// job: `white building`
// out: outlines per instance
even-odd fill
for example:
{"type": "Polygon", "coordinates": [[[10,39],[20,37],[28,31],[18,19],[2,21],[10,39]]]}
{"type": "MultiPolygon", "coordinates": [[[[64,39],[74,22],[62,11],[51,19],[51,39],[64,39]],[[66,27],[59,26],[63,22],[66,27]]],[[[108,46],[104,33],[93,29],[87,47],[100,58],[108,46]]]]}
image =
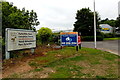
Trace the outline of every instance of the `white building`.
{"type": "Polygon", "coordinates": [[[120,15],[120,0],[118,3],[118,15],[120,15]]]}
{"type": "Polygon", "coordinates": [[[107,24],[101,24],[99,25],[101,29],[101,32],[106,33],[113,33],[113,27],[107,24]]]}
{"type": "Polygon", "coordinates": [[[63,32],[73,32],[73,29],[69,29],[65,30],[52,30],[53,33],[57,33],[62,31],[63,32]]]}

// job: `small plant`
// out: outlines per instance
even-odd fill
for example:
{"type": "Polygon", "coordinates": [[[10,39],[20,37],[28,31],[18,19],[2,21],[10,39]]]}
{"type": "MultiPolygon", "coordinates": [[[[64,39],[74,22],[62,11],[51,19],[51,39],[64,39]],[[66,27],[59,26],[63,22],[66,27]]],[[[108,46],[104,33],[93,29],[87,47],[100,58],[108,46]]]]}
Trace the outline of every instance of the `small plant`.
{"type": "Polygon", "coordinates": [[[16,73],[13,74],[9,77],[14,78],[20,78],[20,75],[16,73]]]}
{"type": "Polygon", "coordinates": [[[104,36],[104,38],[110,38],[114,37],[114,34],[112,33],[105,33],[104,36]]]}
{"type": "Polygon", "coordinates": [[[41,71],[44,69],[40,68],[38,68],[33,70],[36,72],[41,71]]]}
{"type": "Polygon", "coordinates": [[[36,62],[32,61],[28,63],[30,64],[28,65],[35,67],[39,66],[36,62]]]}

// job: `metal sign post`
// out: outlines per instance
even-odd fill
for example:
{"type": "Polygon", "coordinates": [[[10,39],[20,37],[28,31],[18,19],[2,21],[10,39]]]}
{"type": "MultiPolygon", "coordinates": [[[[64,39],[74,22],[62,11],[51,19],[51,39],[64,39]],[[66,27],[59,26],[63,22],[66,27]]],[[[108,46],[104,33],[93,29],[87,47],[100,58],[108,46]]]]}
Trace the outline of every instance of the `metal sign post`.
{"type": "Polygon", "coordinates": [[[9,59],[10,57],[10,52],[8,52],[8,29],[6,29],[5,32],[5,59],[9,59]]]}
{"type": "Polygon", "coordinates": [[[6,51],[5,54],[5,59],[10,59],[10,52],[6,51]]]}
{"type": "Polygon", "coordinates": [[[79,46],[76,46],[76,51],[80,50],[79,49],[79,46]]]}
{"type": "Polygon", "coordinates": [[[96,19],[95,6],[95,0],[94,1],[94,46],[96,49],[96,19]]]}
{"type": "Polygon", "coordinates": [[[35,49],[31,49],[31,50],[32,55],[35,51],[35,49]]]}

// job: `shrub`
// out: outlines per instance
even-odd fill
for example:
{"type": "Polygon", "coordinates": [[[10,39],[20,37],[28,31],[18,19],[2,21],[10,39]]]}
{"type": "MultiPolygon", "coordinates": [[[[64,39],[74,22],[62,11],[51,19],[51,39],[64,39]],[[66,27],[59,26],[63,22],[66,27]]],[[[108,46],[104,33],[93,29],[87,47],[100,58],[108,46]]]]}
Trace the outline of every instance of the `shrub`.
{"type": "Polygon", "coordinates": [[[96,37],[97,41],[103,41],[104,37],[102,36],[98,36],[96,37]]]}
{"type": "Polygon", "coordinates": [[[54,35],[53,39],[54,43],[57,43],[55,44],[60,45],[60,35],[54,35]]]}
{"type": "Polygon", "coordinates": [[[81,40],[84,41],[93,41],[94,39],[94,37],[92,36],[81,36],[81,40]]]}
{"type": "Polygon", "coordinates": [[[114,34],[112,33],[105,33],[104,36],[104,38],[110,38],[114,37],[114,34]]]}
{"type": "MultiPolygon", "coordinates": [[[[83,41],[94,41],[94,36],[82,36],[81,39],[83,41]]],[[[101,36],[96,36],[96,40],[99,41],[103,41],[103,38],[105,37],[101,36]]]]}
{"type": "Polygon", "coordinates": [[[43,27],[42,28],[38,30],[37,39],[37,40],[43,42],[41,43],[45,43],[49,42],[50,38],[52,37],[52,33],[51,29],[43,27]]]}

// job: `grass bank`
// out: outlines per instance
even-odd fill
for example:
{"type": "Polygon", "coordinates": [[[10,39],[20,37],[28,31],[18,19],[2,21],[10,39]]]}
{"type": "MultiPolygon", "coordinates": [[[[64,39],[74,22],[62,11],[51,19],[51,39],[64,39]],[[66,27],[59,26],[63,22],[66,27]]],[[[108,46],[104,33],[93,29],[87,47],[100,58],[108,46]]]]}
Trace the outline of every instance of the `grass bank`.
{"type": "Polygon", "coordinates": [[[118,78],[118,64],[120,64],[120,56],[99,50],[97,50],[89,48],[82,48],[81,50],[77,51],[76,51],[75,47],[66,47],[65,49],[59,50],[51,51],[44,53],[46,55],[39,57],[35,58],[28,62],[28,65],[34,68],[34,69],[27,72],[21,73],[14,73],[9,76],[11,78],[118,78]]]}

